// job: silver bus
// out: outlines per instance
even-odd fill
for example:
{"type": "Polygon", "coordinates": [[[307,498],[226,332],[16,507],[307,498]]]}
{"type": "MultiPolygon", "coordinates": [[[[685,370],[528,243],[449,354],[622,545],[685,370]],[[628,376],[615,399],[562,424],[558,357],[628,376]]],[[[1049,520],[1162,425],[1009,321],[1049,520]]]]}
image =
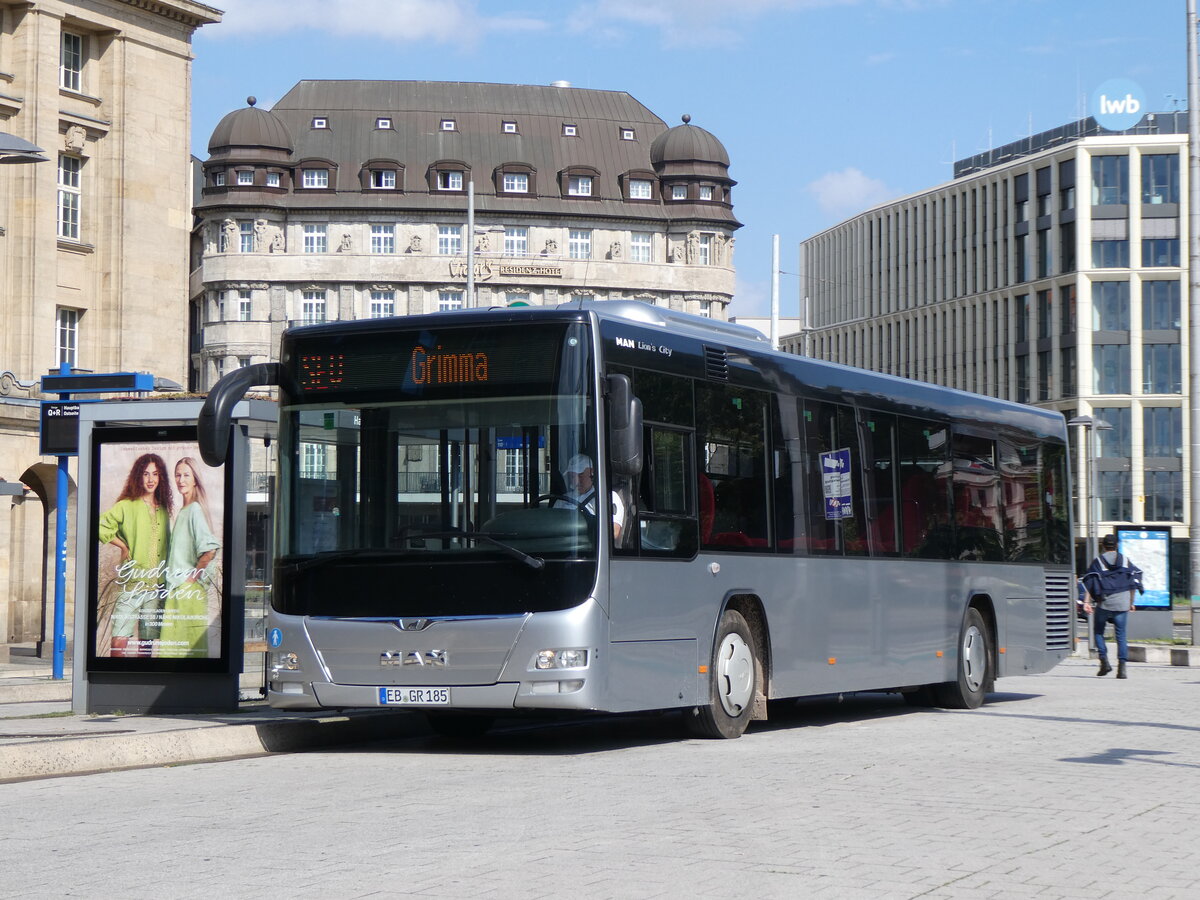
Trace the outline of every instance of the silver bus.
{"type": "Polygon", "coordinates": [[[611,301],[546,308],[485,309],[306,326],[284,332],[279,362],[240,369],[222,378],[207,399],[198,427],[202,453],[214,465],[225,457],[232,405],[253,385],[277,385],[280,399],[275,559],[269,621],[269,702],[290,709],[382,706],[423,711],[442,733],[479,733],[500,713],[681,710],[693,734],[733,739],[768,712],[767,700],[867,690],[897,691],[912,705],[976,708],[1000,676],[1046,672],[1070,652],[1073,577],[1066,425],[1059,413],[778,352],[754,330],[634,302],[611,301]]]}

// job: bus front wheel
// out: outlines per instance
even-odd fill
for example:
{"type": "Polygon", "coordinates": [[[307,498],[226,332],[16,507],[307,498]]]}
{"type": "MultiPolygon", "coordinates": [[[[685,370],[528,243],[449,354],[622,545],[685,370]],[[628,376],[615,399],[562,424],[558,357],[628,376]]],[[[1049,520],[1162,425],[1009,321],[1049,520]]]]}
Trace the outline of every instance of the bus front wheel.
{"type": "Polygon", "coordinates": [[[709,704],[695,707],[686,714],[689,731],[696,736],[729,739],[741,736],[752,717],[755,698],[762,681],[762,668],[754,636],[745,618],[735,610],[726,610],[721,618],[708,671],[709,704]]]}
{"type": "Polygon", "coordinates": [[[990,688],[993,680],[991,638],[989,630],[980,611],[973,607],[968,610],[961,629],[958,644],[957,679],[935,686],[936,703],[944,708],[959,709],[976,709],[983,703],[986,691],[990,688]]]}

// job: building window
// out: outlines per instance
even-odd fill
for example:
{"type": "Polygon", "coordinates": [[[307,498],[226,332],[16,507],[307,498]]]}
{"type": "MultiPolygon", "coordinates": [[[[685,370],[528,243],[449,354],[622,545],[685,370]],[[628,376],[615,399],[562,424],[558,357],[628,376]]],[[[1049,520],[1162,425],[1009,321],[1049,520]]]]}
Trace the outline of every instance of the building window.
{"type": "Polygon", "coordinates": [[[671,192],[671,200],[686,200],[688,195],[688,190],[686,185],[677,185],[672,185],[671,192]]]}
{"type": "Polygon", "coordinates": [[[637,262],[647,263],[652,261],[652,234],[648,232],[632,232],[630,242],[630,261],[637,262]]]}
{"type": "Polygon", "coordinates": [[[1179,471],[1145,471],[1145,499],[1144,518],[1148,521],[1183,522],[1183,473],[1179,471]]]}
{"type": "Polygon", "coordinates": [[[82,159],[60,154],[58,162],[58,237],[76,241],[80,240],[81,206],[81,181],[82,159]]]}
{"type": "Polygon", "coordinates": [[[251,291],[246,289],[242,289],[238,291],[238,320],[243,322],[252,320],[252,304],[251,291]]]}
{"type": "Polygon", "coordinates": [[[326,117],[313,117],[311,120],[311,129],[328,129],[328,121],[326,117]]]}
{"type": "Polygon", "coordinates": [[[1130,356],[1128,344],[1098,344],[1093,347],[1094,379],[1093,391],[1097,394],[1130,394],[1130,356]]]}
{"type": "Polygon", "coordinates": [[[624,141],[632,141],[636,140],[635,130],[633,128],[623,127],[620,130],[620,139],[624,141]]]}
{"type": "Polygon", "coordinates": [[[226,183],[226,176],[224,171],[213,172],[213,185],[217,187],[223,187],[226,183]]]}
{"type": "Polygon", "coordinates": [[[523,257],[528,254],[528,229],[524,227],[506,227],[504,241],[504,256],[523,257]]]}
{"type": "Polygon", "coordinates": [[[1178,407],[1143,407],[1143,420],[1144,456],[1148,458],[1183,458],[1182,410],[1178,407]]]}
{"type": "Polygon", "coordinates": [[[444,311],[461,309],[463,306],[463,291],[442,290],[438,292],[438,311],[444,311]]]}
{"type": "Polygon", "coordinates": [[[303,252],[307,254],[319,254],[327,252],[327,225],[303,225],[303,252]]]}
{"type": "Polygon", "coordinates": [[[1177,154],[1148,154],[1141,157],[1142,187],[1142,202],[1148,204],[1179,203],[1179,158],[1177,154]]]}
{"type": "Polygon", "coordinates": [[[1096,430],[1097,440],[1097,454],[1100,459],[1125,459],[1131,456],[1132,441],[1131,428],[1131,411],[1129,407],[1093,407],[1092,414],[1094,419],[1111,426],[1111,428],[1096,430]]]}
{"type": "Polygon", "coordinates": [[[80,316],[80,310],[60,306],[57,310],[56,325],[56,361],[58,365],[66,363],[73,367],[78,364],[78,327],[80,316]]]}
{"type": "Polygon", "coordinates": [[[80,93],[82,89],[82,72],[84,60],[84,37],[64,30],[61,34],[60,59],[60,88],[80,93]]]}
{"type": "Polygon", "coordinates": [[[266,186],[271,187],[281,187],[281,178],[280,173],[274,172],[269,172],[266,176],[266,186]]]}
{"type": "Polygon", "coordinates": [[[370,307],[369,314],[370,318],[378,318],[391,317],[395,315],[395,291],[381,291],[371,290],[370,295],[370,307]]]}
{"type": "Polygon", "coordinates": [[[217,291],[214,296],[215,298],[215,316],[214,321],[224,321],[225,313],[225,291],[217,291]]]}
{"type": "Polygon", "coordinates": [[[1181,394],[1182,373],[1181,368],[1181,347],[1177,342],[1168,344],[1147,344],[1143,346],[1143,392],[1154,394],[1181,394]]]}
{"type": "Polygon", "coordinates": [[[252,253],[254,250],[254,238],[253,221],[244,220],[239,222],[239,253],[252,253]]]}
{"type": "Polygon", "coordinates": [[[1028,325],[1029,301],[1027,293],[1015,297],[1015,307],[1016,317],[1014,338],[1017,343],[1023,343],[1027,341],[1029,332],[1028,325]]]}
{"type": "Polygon", "coordinates": [[[392,254],[396,253],[395,236],[395,226],[390,224],[371,225],[371,236],[370,253],[375,254],[392,254]]]}
{"type": "Polygon", "coordinates": [[[302,292],[302,323],[307,325],[326,322],[326,290],[313,290],[302,292]]]}
{"type": "Polygon", "coordinates": [[[573,259],[591,259],[591,245],[592,231],[585,229],[570,229],[569,234],[569,257],[573,259]]]}
{"type": "Polygon", "coordinates": [[[1101,502],[1101,519],[1105,521],[1132,521],[1131,477],[1129,472],[1121,471],[1102,471],[1097,473],[1097,493],[1101,502]]]}
{"type": "Polygon", "coordinates": [[[1060,287],[1060,330],[1063,335],[1073,335],[1077,328],[1077,309],[1076,288],[1074,284],[1068,284],[1060,287]]]}
{"type": "Polygon", "coordinates": [[[1097,331],[1129,331],[1130,325],[1129,282],[1108,281],[1106,282],[1094,282],[1092,287],[1093,303],[1093,329],[1097,331]]]}
{"type": "Polygon", "coordinates": [[[1092,264],[1094,268],[1129,268],[1129,240],[1093,240],[1092,245],[1092,264]]]}
{"type": "Polygon", "coordinates": [[[710,265],[712,258],[711,252],[712,244],[712,234],[700,234],[697,246],[697,253],[696,262],[700,265],[710,265]]]}
{"type": "Polygon", "coordinates": [[[377,130],[390,130],[392,127],[392,122],[391,118],[385,117],[377,117],[375,126],[377,130]]]}
{"type": "Polygon", "coordinates": [[[1052,292],[1048,290],[1037,291],[1037,338],[1048,338],[1052,336],[1052,292]]]}
{"type": "Polygon", "coordinates": [[[370,181],[372,189],[393,190],[396,188],[396,170],[387,169],[385,170],[372,170],[370,174],[370,181]]]}
{"type": "Polygon", "coordinates": [[[1142,266],[1147,267],[1180,267],[1180,243],[1178,238],[1155,238],[1142,240],[1142,266]]]}
{"type": "Polygon", "coordinates": [[[1128,203],[1128,177],[1129,161],[1127,156],[1094,156],[1092,160],[1092,206],[1123,205],[1128,203]]]}
{"type": "Polygon", "coordinates": [[[572,175],[568,177],[568,195],[573,196],[592,196],[593,180],[591,176],[576,175],[572,175]]]}
{"type": "Polygon", "coordinates": [[[1037,277],[1042,278],[1048,277],[1052,272],[1051,233],[1049,229],[1039,229],[1037,233],[1037,277]]]}
{"type": "Polygon", "coordinates": [[[502,180],[503,191],[507,193],[528,193],[529,187],[529,178],[528,174],[522,173],[504,173],[502,180]]]}
{"type": "Polygon", "coordinates": [[[236,174],[236,183],[241,186],[250,186],[254,184],[254,171],[240,170],[236,174]]]}
{"type": "Polygon", "coordinates": [[[1061,269],[1062,274],[1074,272],[1076,268],[1076,249],[1075,245],[1076,231],[1074,221],[1059,225],[1061,269]]]}
{"type": "Polygon", "coordinates": [[[628,185],[629,199],[643,199],[648,200],[653,198],[652,182],[647,179],[630,179],[628,185]]]}
{"type": "Polygon", "coordinates": [[[328,188],[329,184],[329,171],[326,169],[302,169],[302,187],[306,189],[319,189],[328,188]]]}
{"type": "Polygon", "coordinates": [[[439,171],[437,174],[437,186],[439,190],[452,191],[463,191],[463,173],[460,171],[439,171]]]}
{"type": "Polygon", "coordinates": [[[251,364],[252,358],[248,356],[237,356],[238,368],[248,368],[251,364]]]}
{"type": "Polygon", "coordinates": [[[1142,290],[1143,330],[1178,330],[1181,326],[1180,303],[1180,281],[1142,281],[1142,290]]]}
{"type": "Polygon", "coordinates": [[[563,123],[562,128],[562,136],[567,137],[574,137],[578,135],[578,130],[576,125],[574,124],[563,123]]]}
{"type": "Polygon", "coordinates": [[[510,292],[505,293],[505,298],[506,306],[530,306],[530,294],[527,292],[510,292]]]}
{"type": "Polygon", "coordinates": [[[714,190],[712,186],[708,185],[701,185],[699,188],[699,199],[702,201],[712,201],[714,198],[714,190]]]}
{"type": "Polygon", "coordinates": [[[301,478],[308,479],[326,479],[326,445],[309,442],[301,442],[302,455],[301,478]]]}
{"type": "Polygon", "coordinates": [[[440,120],[440,130],[444,132],[452,132],[457,131],[456,120],[449,118],[445,118],[440,120]]]}
{"type": "Polygon", "coordinates": [[[216,378],[219,380],[225,373],[225,362],[224,358],[218,358],[214,361],[216,378]]]}
{"type": "Polygon", "coordinates": [[[502,133],[511,134],[518,134],[518,127],[516,121],[502,121],[502,133]]]}
{"type": "Polygon", "coordinates": [[[1071,398],[1077,396],[1077,359],[1075,347],[1063,347],[1060,354],[1062,390],[1060,395],[1064,398],[1071,398]]]}
{"type": "Polygon", "coordinates": [[[710,318],[712,317],[712,302],[708,300],[701,300],[699,303],[698,313],[701,317],[710,318]]]}
{"type": "Polygon", "coordinates": [[[462,251],[462,225],[438,225],[438,233],[437,254],[442,255],[460,255],[462,251]]]}

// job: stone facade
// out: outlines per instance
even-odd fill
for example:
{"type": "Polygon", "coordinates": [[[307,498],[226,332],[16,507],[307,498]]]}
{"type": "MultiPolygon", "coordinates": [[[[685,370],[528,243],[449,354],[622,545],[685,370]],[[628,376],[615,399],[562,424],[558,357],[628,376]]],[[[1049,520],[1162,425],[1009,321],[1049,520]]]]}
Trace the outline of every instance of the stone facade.
{"type": "Polygon", "coordinates": [[[715,137],[687,121],[673,129],[627,94],[560,87],[414,82],[301,82],[268,112],[251,105],[228,114],[215,130],[199,177],[203,185],[193,240],[190,388],[204,390],[231,368],[275,358],[283,328],[293,323],[424,313],[468,304],[468,250],[473,252],[475,305],[552,305],[578,297],[638,300],[723,319],[734,291],[732,186],[727,155],[715,137]],[[474,246],[466,246],[469,195],[474,197],[474,246]]]}
{"type": "Polygon", "coordinates": [[[45,641],[44,612],[53,593],[54,459],[38,456],[38,379],[66,359],[76,368],[94,371],[147,371],[181,383],[187,376],[187,257],[191,196],[189,167],[191,39],[196,27],[220,21],[220,11],[191,0],[0,0],[0,129],[42,147],[49,162],[0,166],[0,445],[0,479],[23,483],[31,489],[20,496],[0,495],[0,654],[9,642],[45,641]]]}

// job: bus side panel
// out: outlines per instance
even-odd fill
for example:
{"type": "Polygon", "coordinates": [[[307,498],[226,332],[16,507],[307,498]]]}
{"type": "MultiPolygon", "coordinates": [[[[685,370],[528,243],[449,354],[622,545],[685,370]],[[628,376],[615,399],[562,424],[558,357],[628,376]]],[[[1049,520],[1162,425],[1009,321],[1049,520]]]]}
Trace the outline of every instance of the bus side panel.
{"type": "Polygon", "coordinates": [[[615,712],[693,706],[706,700],[701,692],[703,682],[696,677],[699,663],[696,639],[659,641],[623,641],[610,643],[607,663],[608,685],[605,708],[615,712]]]}

